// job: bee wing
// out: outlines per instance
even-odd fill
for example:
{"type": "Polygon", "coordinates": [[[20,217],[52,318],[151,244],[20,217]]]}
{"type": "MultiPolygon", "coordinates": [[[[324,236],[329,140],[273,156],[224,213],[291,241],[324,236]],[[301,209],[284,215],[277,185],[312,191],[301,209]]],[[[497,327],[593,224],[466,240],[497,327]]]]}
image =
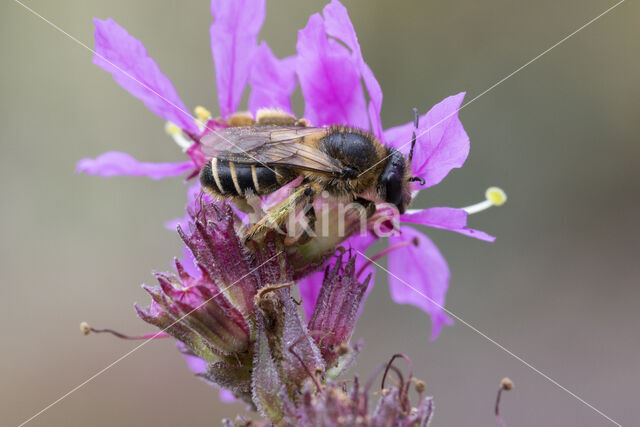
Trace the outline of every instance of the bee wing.
{"type": "Polygon", "coordinates": [[[319,127],[314,128],[308,127],[232,127],[214,131],[201,137],[202,150],[206,155],[239,163],[255,164],[260,163],[270,166],[288,166],[301,168],[329,174],[339,174],[343,168],[340,162],[330,157],[325,153],[315,148],[303,143],[304,138],[310,136],[323,137],[328,129],[319,127]]]}

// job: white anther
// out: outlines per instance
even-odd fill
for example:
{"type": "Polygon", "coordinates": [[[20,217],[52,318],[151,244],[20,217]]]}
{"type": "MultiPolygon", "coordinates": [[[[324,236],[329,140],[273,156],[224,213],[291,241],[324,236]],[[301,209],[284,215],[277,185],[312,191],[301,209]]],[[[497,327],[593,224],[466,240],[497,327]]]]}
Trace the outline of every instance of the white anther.
{"type": "Polygon", "coordinates": [[[175,143],[181,148],[183,152],[189,149],[193,143],[189,138],[185,136],[181,129],[176,125],[170,122],[166,122],[165,127],[165,131],[168,135],[172,137],[175,143]]]}

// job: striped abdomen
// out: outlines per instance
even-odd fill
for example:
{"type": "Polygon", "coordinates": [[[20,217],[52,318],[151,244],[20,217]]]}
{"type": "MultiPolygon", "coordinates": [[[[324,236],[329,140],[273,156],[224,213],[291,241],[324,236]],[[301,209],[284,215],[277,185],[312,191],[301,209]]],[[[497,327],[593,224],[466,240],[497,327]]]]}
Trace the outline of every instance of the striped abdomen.
{"type": "Polygon", "coordinates": [[[200,180],[203,187],[211,192],[218,194],[224,197],[240,196],[243,197],[249,194],[266,195],[276,190],[280,185],[277,181],[275,171],[264,166],[252,164],[238,164],[230,161],[214,158],[205,164],[200,174],[200,180]]]}

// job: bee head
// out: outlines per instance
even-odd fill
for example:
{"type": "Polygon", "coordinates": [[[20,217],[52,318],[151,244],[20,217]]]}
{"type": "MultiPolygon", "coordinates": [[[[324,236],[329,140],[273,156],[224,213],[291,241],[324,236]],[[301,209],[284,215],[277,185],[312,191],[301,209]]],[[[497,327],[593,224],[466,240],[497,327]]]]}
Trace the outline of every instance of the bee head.
{"type": "Polygon", "coordinates": [[[398,151],[389,147],[388,156],[388,160],[379,179],[379,190],[386,202],[395,205],[401,214],[405,212],[411,200],[411,188],[410,183],[413,179],[410,175],[411,170],[410,161],[398,151]]]}
{"type": "Polygon", "coordinates": [[[419,125],[419,116],[417,108],[413,108],[414,118],[414,129],[411,142],[411,146],[408,158],[405,158],[398,150],[391,148],[388,149],[388,161],[380,177],[379,187],[382,193],[386,202],[395,205],[401,214],[405,212],[412,199],[411,194],[411,187],[410,183],[414,181],[420,181],[421,185],[425,184],[424,178],[418,177],[411,177],[411,163],[416,143],[416,131],[419,125]]]}

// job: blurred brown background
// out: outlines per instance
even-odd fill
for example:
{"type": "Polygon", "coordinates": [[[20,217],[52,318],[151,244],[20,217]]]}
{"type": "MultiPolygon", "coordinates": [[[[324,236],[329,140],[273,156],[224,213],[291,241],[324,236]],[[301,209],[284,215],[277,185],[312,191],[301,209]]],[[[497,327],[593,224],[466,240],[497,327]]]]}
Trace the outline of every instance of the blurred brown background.
{"type": "MultiPolygon", "coordinates": [[[[640,130],[638,2],[628,1],[463,110],[460,115],[473,144],[465,168],[453,172],[441,185],[424,192],[418,206],[464,206],[480,200],[486,187],[500,184],[510,196],[506,206],[471,217],[471,225],[499,236],[493,245],[438,230],[427,231],[448,259],[453,274],[447,305],[451,310],[624,425],[637,423],[640,273],[640,197],[640,130]]],[[[147,161],[175,161],[183,157],[163,131],[163,122],[113,82],[112,77],[91,63],[92,54],[10,0],[0,5],[0,139],[0,195],[2,202],[0,229],[0,425],[17,425],[137,345],[107,336],[82,337],[77,327],[81,320],[135,334],[151,330],[135,316],[131,303],[149,301],[138,284],[152,282],[151,269],[165,270],[181,247],[177,235],[163,229],[163,221],[183,214],[184,187],[180,179],[158,181],[130,178],[103,179],[73,174],[77,159],[119,149],[147,161]]],[[[541,1],[405,1],[361,0],[346,1],[366,58],[384,89],[383,123],[386,127],[409,121],[413,105],[424,111],[448,95],[467,90],[467,101],[615,3],[601,0],[541,1]]],[[[428,342],[428,319],[420,310],[391,303],[382,272],[354,336],[365,338],[365,350],[354,372],[367,377],[375,365],[399,351],[408,354],[436,400],[435,426],[494,426],[493,405],[498,384],[503,375],[513,378],[517,388],[503,397],[502,413],[511,426],[581,426],[610,425],[605,419],[462,324],[447,328],[436,342],[428,342]]],[[[34,420],[30,425],[157,425],[219,425],[220,418],[242,412],[243,406],[219,404],[216,392],[191,375],[171,341],[151,342],[34,420]]],[[[141,41],[171,79],[187,105],[217,106],[208,30],[211,20],[208,1],[62,1],[28,0],[24,2],[85,43],[93,47],[93,17],[113,17],[141,41]]],[[[280,57],[294,53],[297,31],[325,2],[268,1],[267,19],[261,35],[280,57]]]]}

